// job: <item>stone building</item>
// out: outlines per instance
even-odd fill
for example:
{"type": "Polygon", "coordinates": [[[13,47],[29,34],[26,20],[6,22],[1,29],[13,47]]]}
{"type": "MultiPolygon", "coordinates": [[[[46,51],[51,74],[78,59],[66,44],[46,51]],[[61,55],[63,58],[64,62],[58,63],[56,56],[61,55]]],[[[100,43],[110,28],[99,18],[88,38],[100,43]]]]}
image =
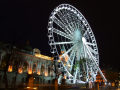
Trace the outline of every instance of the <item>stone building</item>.
{"type": "MultiPolygon", "coordinates": [[[[23,50],[17,50],[18,49],[14,48],[9,56],[9,58],[6,63],[8,63],[7,69],[8,68],[6,72],[5,72],[4,73],[4,69],[2,65],[4,64],[4,60],[1,60],[1,63],[0,67],[1,65],[0,72],[0,87],[4,87],[5,85],[4,81],[4,77],[5,73],[6,73],[7,77],[7,82],[9,87],[13,87],[13,83],[15,83],[14,87],[15,86],[18,86],[24,83],[27,83],[29,79],[29,77],[30,77],[34,78],[33,83],[42,84],[48,84],[52,83],[52,81],[55,77],[55,75],[53,67],[53,58],[48,56],[43,55],[41,54],[39,49],[35,48],[32,52],[28,53],[27,53],[23,50]]],[[[1,59],[3,59],[2,57],[1,59]]]]}

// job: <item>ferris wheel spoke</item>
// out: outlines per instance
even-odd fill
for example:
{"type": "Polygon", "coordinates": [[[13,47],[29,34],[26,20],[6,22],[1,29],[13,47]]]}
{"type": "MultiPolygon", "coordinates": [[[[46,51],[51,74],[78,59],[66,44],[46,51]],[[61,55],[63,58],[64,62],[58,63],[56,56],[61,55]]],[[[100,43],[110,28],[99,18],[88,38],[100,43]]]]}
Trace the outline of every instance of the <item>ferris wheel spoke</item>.
{"type": "Polygon", "coordinates": [[[76,28],[82,31],[83,30],[79,27],[80,25],[79,24],[81,23],[77,21],[76,26],[76,28]]]}
{"type": "MultiPolygon", "coordinates": [[[[96,59],[89,50],[87,47],[87,52],[90,57],[91,57],[94,62],[94,64],[97,68],[99,71],[100,72],[102,71],[98,69],[100,68],[99,67],[96,61],[96,59]]],[[[104,77],[103,75],[104,79],[106,78],[104,77]]]]}
{"type": "Polygon", "coordinates": [[[69,61],[71,64],[71,59],[73,55],[74,51],[72,50],[69,57],[69,61]]]}
{"type": "Polygon", "coordinates": [[[76,19],[73,19],[72,24],[74,28],[74,32],[77,28],[78,29],[77,21],[78,22],[76,19]]]}
{"type": "Polygon", "coordinates": [[[74,27],[74,30],[78,29],[82,29],[80,28],[81,26],[81,20],[78,18],[77,18],[79,16],[71,14],[70,17],[71,15],[72,23],[72,27],[74,27]],[[77,16],[77,17],[76,17],[76,16],[77,16]]]}
{"type": "Polygon", "coordinates": [[[96,45],[96,44],[88,42],[84,42],[88,45],[92,45],[92,46],[96,45]]]}
{"type": "Polygon", "coordinates": [[[75,52],[74,52],[71,60],[71,64],[70,73],[72,69],[73,68],[73,64],[75,59],[75,52]]]}
{"type": "MultiPolygon", "coordinates": [[[[75,22],[77,21],[72,19],[72,15],[69,14],[71,13],[68,13],[64,15],[66,16],[66,17],[69,21],[69,25],[73,33],[76,29],[77,29],[76,24],[75,22]]],[[[72,33],[71,32],[71,34],[72,34],[72,33]]]]}
{"type": "Polygon", "coordinates": [[[61,62],[66,72],[68,73],[69,77],[73,77],[70,73],[70,71],[69,73],[67,69],[64,65],[63,62],[61,62]]]}
{"type": "Polygon", "coordinates": [[[72,22],[72,23],[75,30],[77,29],[77,26],[75,21],[72,22]]]}
{"type": "MultiPolygon", "coordinates": [[[[73,55],[74,51],[72,50],[70,54],[70,56],[68,56],[67,66],[71,67],[71,63],[72,63],[71,59],[73,55]]],[[[70,68],[69,69],[70,71],[70,68]]]]}
{"type": "Polygon", "coordinates": [[[72,37],[61,31],[57,29],[53,28],[53,30],[52,28],[53,32],[57,34],[70,40],[72,40],[72,37]]]}
{"type": "Polygon", "coordinates": [[[88,51],[87,50],[88,55],[93,59],[94,59],[95,62],[96,58],[92,55],[92,53],[88,51]]]}
{"type": "Polygon", "coordinates": [[[77,45],[75,44],[63,54],[60,56],[63,57],[68,54],[72,49],[73,51],[73,48],[77,45]]]}
{"type": "Polygon", "coordinates": [[[88,49],[95,54],[98,54],[98,52],[92,49],[90,46],[86,45],[87,49],[88,49]]]}
{"type": "Polygon", "coordinates": [[[72,41],[70,42],[58,42],[50,43],[50,45],[55,45],[66,44],[73,44],[75,42],[72,41]]]}
{"type": "Polygon", "coordinates": [[[68,32],[69,30],[57,17],[53,16],[54,19],[53,20],[56,24],[68,34],[70,33],[68,32]]]}
{"type": "Polygon", "coordinates": [[[84,38],[88,32],[88,30],[86,30],[83,35],[84,38]]]}
{"type": "Polygon", "coordinates": [[[77,66],[75,73],[74,82],[75,84],[76,80],[78,72],[78,67],[77,66]]]}
{"type": "Polygon", "coordinates": [[[57,14],[62,22],[68,29],[69,33],[71,33],[71,26],[69,25],[69,21],[68,21],[66,17],[65,19],[65,15],[67,14],[63,14],[60,10],[57,14]]]}
{"type": "Polygon", "coordinates": [[[84,43],[83,45],[84,53],[84,57],[87,58],[87,54],[86,51],[87,53],[84,43]]]}
{"type": "Polygon", "coordinates": [[[90,50],[87,46],[88,45],[85,45],[86,49],[87,52],[89,56],[93,59],[94,59],[95,62],[96,59],[93,55],[90,50]]]}
{"type": "Polygon", "coordinates": [[[103,74],[96,61],[96,59],[89,50],[88,48],[88,53],[91,57],[94,62],[94,63],[96,66],[99,72],[102,76],[105,81],[107,81],[103,74]]]}
{"type": "Polygon", "coordinates": [[[66,10],[61,12],[65,13],[62,15],[62,16],[66,22],[68,27],[69,27],[71,31],[71,35],[73,31],[74,32],[75,29],[73,23],[72,24],[73,20],[71,18],[70,12],[66,10]]]}

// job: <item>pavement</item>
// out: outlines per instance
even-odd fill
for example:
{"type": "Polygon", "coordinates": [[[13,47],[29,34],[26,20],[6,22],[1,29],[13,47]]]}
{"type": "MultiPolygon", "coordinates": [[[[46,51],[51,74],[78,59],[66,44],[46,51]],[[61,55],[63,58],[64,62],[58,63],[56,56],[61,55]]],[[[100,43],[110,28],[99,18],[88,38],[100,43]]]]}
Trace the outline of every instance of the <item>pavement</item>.
{"type": "Polygon", "coordinates": [[[41,86],[37,87],[26,87],[12,88],[4,89],[6,88],[0,88],[0,90],[120,90],[120,88],[114,87],[109,87],[111,86],[107,87],[109,86],[100,87],[97,89],[98,88],[93,88],[91,89],[83,87],[82,88],[75,86],[77,87],[63,86],[56,87],[54,86],[41,86]]]}

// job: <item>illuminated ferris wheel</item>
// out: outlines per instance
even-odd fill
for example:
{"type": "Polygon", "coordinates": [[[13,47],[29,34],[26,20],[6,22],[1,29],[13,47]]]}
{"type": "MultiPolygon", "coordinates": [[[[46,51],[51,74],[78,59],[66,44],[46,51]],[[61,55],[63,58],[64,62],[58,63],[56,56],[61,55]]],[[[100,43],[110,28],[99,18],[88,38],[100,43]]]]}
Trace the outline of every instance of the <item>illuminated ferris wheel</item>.
{"type": "Polygon", "coordinates": [[[89,81],[94,82],[96,79],[97,72],[99,71],[103,78],[106,80],[99,67],[99,55],[96,41],[94,35],[90,26],[84,16],[74,7],[68,4],[62,4],[60,5],[54,9],[49,18],[48,26],[48,30],[49,44],[51,48],[51,50],[50,51],[56,56],[54,57],[58,57],[56,61],[58,62],[58,71],[65,72],[61,75],[59,75],[58,82],[59,83],[61,83],[61,79],[64,78],[65,78],[67,83],[84,83],[89,81]]]}

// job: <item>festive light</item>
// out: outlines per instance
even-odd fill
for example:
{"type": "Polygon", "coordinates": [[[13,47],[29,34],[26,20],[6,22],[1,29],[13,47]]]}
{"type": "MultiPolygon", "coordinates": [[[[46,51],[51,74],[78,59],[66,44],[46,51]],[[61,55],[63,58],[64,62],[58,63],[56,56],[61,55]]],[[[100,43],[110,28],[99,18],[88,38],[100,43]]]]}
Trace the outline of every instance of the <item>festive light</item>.
{"type": "Polygon", "coordinates": [[[65,62],[67,62],[69,58],[68,55],[63,56],[59,55],[60,60],[65,60],[65,62]]]}
{"type": "Polygon", "coordinates": [[[35,56],[46,60],[54,60],[52,59],[54,58],[50,57],[40,54],[35,54],[35,56]]]}

